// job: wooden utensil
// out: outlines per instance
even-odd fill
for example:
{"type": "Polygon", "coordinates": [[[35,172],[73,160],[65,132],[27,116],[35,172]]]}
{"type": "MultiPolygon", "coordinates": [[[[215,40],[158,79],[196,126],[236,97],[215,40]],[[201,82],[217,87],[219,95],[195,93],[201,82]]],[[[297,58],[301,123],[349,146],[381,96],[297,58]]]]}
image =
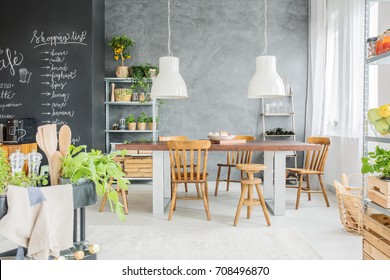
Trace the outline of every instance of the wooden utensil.
{"type": "Polygon", "coordinates": [[[61,152],[57,151],[55,151],[51,158],[51,171],[50,175],[51,181],[51,185],[58,185],[59,183],[59,178],[62,166],[62,162],[61,160],[62,156],[61,152]]]}
{"type": "MultiPolygon", "coordinates": [[[[48,160],[50,177],[54,176],[54,180],[56,176],[53,174],[52,165],[52,158],[53,154],[57,151],[58,142],[57,137],[57,133],[56,124],[49,124],[51,125],[46,125],[42,126],[41,130],[43,137],[43,141],[46,151],[46,155],[48,160]]],[[[53,179],[51,179],[51,183],[53,186],[53,179]]]]}
{"type": "Polygon", "coordinates": [[[71,143],[71,130],[69,126],[68,125],[64,125],[60,128],[59,135],[59,140],[58,138],[59,144],[59,150],[64,157],[67,155],[68,149],[71,143]]]}

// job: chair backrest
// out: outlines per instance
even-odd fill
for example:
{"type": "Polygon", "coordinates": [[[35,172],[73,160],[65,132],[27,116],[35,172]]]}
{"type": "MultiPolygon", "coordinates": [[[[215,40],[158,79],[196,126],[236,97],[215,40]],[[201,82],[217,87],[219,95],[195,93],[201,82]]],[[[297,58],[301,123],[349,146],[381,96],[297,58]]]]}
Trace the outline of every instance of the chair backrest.
{"type": "Polygon", "coordinates": [[[207,179],[207,168],[208,150],[211,146],[211,142],[207,140],[186,140],[182,141],[168,141],[167,146],[169,150],[170,160],[171,174],[171,178],[173,182],[193,181],[203,181],[207,179]]]}
{"type": "Polygon", "coordinates": [[[309,137],[307,141],[308,143],[322,145],[321,150],[313,151],[308,151],[306,155],[305,168],[310,170],[322,172],[324,171],[326,161],[328,154],[330,143],[330,138],[328,137],[309,137]]]}
{"type": "Polygon", "coordinates": [[[160,141],[179,141],[188,140],[188,137],[186,136],[159,136],[158,139],[160,141]]]}
{"type": "MultiPolygon", "coordinates": [[[[228,151],[227,154],[227,164],[235,164],[233,165],[240,164],[247,164],[251,162],[253,152],[251,151],[228,151]]],[[[236,140],[256,141],[254,136],[244,135],[237,135],[233,138],[236,140]]]]}

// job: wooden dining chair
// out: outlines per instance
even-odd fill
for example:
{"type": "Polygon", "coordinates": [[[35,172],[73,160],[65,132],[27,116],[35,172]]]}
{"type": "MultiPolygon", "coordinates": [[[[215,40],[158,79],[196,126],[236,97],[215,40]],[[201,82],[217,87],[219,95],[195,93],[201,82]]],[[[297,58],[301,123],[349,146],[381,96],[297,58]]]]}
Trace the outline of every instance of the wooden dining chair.
{"type": "MultiPolygon", "coordinates": [[[[216,197],[218,193],[219,182],[227,182],[226,191],[229,191],[230,182],[241,182],[241,180],[232,180],[230,177],[231,175],[231,169],[236,167],[237,164],[247,164],[251,163],[252,155],[253,151],[228,151],[226,155],[227,155],[227,159],[226,163],[217,164],[218,168],[216,181],[215,192],[216,197]],[[227,168],[227,175],[226,179],[221,179],[221,168],[227,168]]],[[[237,135],[234,139],[244,140],[249,141],[254,141],[256,137],[245,135],[237,135]]],[[[243,178],[243,171],[239,171],[241,172],[241,179],[243,178]]]]}
{"type": "Polygon", "coordinates": [[[171,178],[173,187],[172,197],[168,220],[172,219],[173,212],[176,208],[176,201],[179,199],[183,199],[188,200],[193,199],[198,200],[202,199],[206,213],[207,220],[210,221],[209,203],[208,200],[207,168],[208,150],[212,144],[207,140],[186,140],[184,141],[168,141],[167,146],[169,150],[171,174],[171,178]],[[202,196],[192,197],[187,196],[178,198],[177,193],[178,183],[192,183],[201,188],[202,196]]]}
{"type": "MultiPolygon", "coordinates": [[[[128,212],[128,206],[127,197],[128,191],[121,188],[120,188],[118,184],[117,185],[116,190],[118,194],[118,196],[121,196],[122,198],[123,205],[124,209],[124,212],[127,216],[128,212]]],[[[107,200],[108,192],[105,192],[103,196],[101,204],[99,209],[99,213],[103,211],[107,200]]],[[[111,186],[113,185],[114,179],[115,178],[110,178],[109,182],[107,183],[111,186]]]]}
{"type": "Polygon", "coordinates": [[[298,186],[290,185],[285,186],[288,188],[297,188],[296,210],[299,206],[300,198],[302,192],[308,194],[308,199],[310,202],[312,193],[322,193],[324,197],[327,207],[330,207],[325,187],[322,180],[322,176],[324,172],[325,165],[328,154],[330,143],[330,137],[309,137],[307,141],[308,143],[322,145],[321,150],[313,151],[307,151],[306,156],[305,164],[304,168],[287,168],[286,171],[287,174],[292,173],[296,174],[298,178],[298,186]],[[309,175],[317,175],[320,184],[321,190],[312,190],[310,186],[309,175]],[[306,186],[303,186],[303,176],[306,180],[306,186]]]}

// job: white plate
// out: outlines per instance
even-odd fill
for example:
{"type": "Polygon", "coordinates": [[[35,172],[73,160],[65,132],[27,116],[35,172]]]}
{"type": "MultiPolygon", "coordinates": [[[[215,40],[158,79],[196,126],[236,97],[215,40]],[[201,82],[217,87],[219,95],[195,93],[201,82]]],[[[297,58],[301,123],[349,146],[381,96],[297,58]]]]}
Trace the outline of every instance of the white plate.
{"type": "Polygon", "coordinates": [[[234,138],[235,136],[236,135],[220,136],[210,136],[209,134],[208,138],[212,140],[218,141],[219,140],[230,140],[234,138]]]}

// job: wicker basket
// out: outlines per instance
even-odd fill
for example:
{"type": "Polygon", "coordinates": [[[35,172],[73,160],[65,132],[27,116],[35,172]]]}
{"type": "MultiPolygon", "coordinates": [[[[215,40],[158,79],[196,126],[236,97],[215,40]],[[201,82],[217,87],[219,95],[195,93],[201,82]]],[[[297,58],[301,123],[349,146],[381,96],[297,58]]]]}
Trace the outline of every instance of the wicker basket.
{"type": "Polygon", "coordinates": [[[350,187],[348,184],[348,177],[343,173],[343,184],[342,184],[335,180],[334,182],[334,186],[336,190],[336,197],[337,197],[340,216],[340,220],[346,231],[362,235],[363,219],[363,213],[362,192],[362,188],[350,187]]]}
{"type": "Polygon", "coordinates": [[[114,90],[115,100],[117,102],[129,102],[131,99],[132,94],[132,90],[130,89],[126,89],[122,88],[120,89],[116,89],[114,90]]]}

